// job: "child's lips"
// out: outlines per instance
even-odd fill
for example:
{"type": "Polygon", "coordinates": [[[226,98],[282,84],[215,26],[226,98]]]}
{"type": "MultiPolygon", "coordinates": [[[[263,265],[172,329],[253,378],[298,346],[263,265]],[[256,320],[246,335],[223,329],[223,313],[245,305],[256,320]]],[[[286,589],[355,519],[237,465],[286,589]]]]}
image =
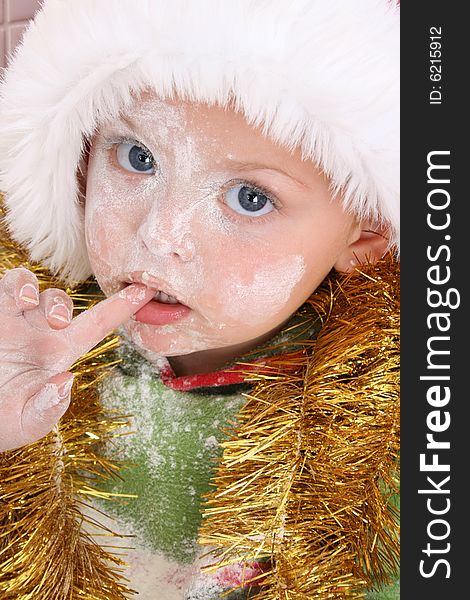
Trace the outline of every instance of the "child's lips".
{"type": "Polygon", "coordinates": [[[135,320],[143,323],[160,326],[170,324],[180,320],[187,316],[191,312],[190,308],[180,303],[174,304],[158,302],[154,300],[152,300],[134,314],[135,320]]]}
{"type": "MultiPolygon", "coordinates": [[[[179,293],[174,290],[164,281],[146,271],[136,271],[126,275],[126,279],[122,282],[122,286],[124,287],[132,283],[140,283],[150,288],[155,289],[155,293],[161,292],[165,296],[170,296],[180,304],[184,305],[181,298],[179,297],[179,293]]],[[[168,300],[168,298],[164,298],[163,301],[168,300]]]]}
{"type": "MultiPolygon", "coordinates": [[[[162,302],[152,299],[144,306],[136,312],[133,318],[136,321],[148,324],[160,326],[173,323],[187,316],[192,311],[189,307],[179,302],[162,302]]],[[[123,287],[127,287],[130,283],[126,282],[123,287]]],[[[156,290],[155,294],[164,290],[156,290]]],[[[149,287],[154,287],[148,285],[145,281],[145,284],[149,287]]]]}

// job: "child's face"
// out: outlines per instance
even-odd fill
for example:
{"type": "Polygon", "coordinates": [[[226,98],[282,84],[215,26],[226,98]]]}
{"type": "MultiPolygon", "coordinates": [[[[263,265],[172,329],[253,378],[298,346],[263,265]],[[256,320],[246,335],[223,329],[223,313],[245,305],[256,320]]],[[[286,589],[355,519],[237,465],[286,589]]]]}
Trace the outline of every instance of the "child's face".
{"type": "Polygon", "coordinates": [[[101,128],[93,140],[89,163],[86,196],[86,234],[89,256],[97,281],[107,296],[122,289],[132,274],[146,271],[157,280],[159,289],[168,291],[191,310],[170,324],[156,325],[131,320],[123,326],[137,346],[145,350],[168,356],[182,355],[208,349],[253,346],[267,334],[280,328],[320,283],[358,233],[359,227],[354,218],[344,212],[338,201],[332,201],[326,178],[310,163],[276,145],[234,111],[181,101],[164,101],[147,92],[120,119],[101,128]]]}

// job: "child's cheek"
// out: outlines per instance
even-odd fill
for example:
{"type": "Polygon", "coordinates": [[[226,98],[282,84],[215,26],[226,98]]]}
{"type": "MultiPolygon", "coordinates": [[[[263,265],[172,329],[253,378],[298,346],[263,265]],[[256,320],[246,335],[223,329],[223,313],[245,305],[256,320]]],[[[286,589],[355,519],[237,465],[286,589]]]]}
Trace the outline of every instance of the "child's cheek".
{"type": "Polygon", "coordinates": [[[118,266],[121,262],[121,249],[118,242],[124,237],[115,231],[114,220],[102,216],[96,210],[87,223],[85,230],[88,255],[94,273],[100,285],[105,293],[112,293],[116,290],[108,289],[114,278],[119,275],[117,271],[118,266]]]}
{"type": "Polygon", "coordinates": [[[221,321],[227,326],[241,324],[253,326],[261,324],[281,313],[288,305],[295,287],[301,280],[305,272],[305,264],[302,255],[290,255],[267,259],[261,265],[253,266],[250,262],[237,264],[237,268],[228,269],[224,277],[219,283],[218,301],[221,309],[221,321]]]}
{"type": "Polygon", "coordinates": [[[100,168],[100,161],[96,160],[88,182],[85,222],[87,248],[92,269],[101,288],[108,295],[116,292],[116,280],[122,280],[125,267],[129,265],[127,271],[138,270],[143,267],[137,266],[133,269],[134,264],[141,265],[141,250],[136,242],[136,233],[138,226],[142,219],[142,214],[147,208],[145,204],[145,198],[142,193],[135,198],[117,177],[113,179],[108,175],[102,176],[106,171],[100,168]]]}

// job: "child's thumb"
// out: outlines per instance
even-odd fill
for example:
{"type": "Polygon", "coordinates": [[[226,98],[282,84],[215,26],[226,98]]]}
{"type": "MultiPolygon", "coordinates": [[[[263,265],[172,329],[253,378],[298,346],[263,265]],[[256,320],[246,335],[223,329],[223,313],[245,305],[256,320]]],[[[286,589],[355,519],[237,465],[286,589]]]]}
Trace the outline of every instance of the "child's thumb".
{"type": "Polygon", "coordinates": [[[67,409],[70,402],[71,390],[74,378],[74,374],[67,372],[63,372],[52,377],[46,382],[40,391],[28,400],[24,407],[21,418],[22,442],[22,446],[36,441],[50,432],[67,409]]]}

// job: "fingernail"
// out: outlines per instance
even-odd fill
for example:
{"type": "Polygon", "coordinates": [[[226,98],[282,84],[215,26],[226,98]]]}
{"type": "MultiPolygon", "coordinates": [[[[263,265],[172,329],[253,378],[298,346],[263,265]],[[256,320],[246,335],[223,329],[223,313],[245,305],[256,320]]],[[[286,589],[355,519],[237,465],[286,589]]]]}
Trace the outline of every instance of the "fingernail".
{"type": "Polygon", "coordinates": [[[125,288],[119,292],[118,296],[131,302],[131,304],[138,304],[144,300],[149,289],[146,285],[140,284],[133,284],[133,287],[129,286],[125,288]]]}
{"type": "Polygon", "coordinates": [[[25,302],[37,305],[39,304],[39,296],[37,290],[33,284],[28,283],[24,285],[20,290],[19,295],[20,299],[25,302]]]}
{"type": "Polygon", "coordinates": [[[71,390],[73,384],[74,378],[70,377],[67,381],[60,386],[58,388],[58,394],[60,399],[63,399],[67,398],[71,390]]]}
{"type": "Polygon", "coordinates": [[[56,303],[58,304],[53,305],[49,312],[49,316],[55,319],[65,323],[70,323],[71,317],[69,310],[65,304],[61,303],[56,303]]]}
{"type": "Polygon", "coordinates": [[[45,384],[42,390],[38,394],[34,400],[34,410],[40,413],[45,413],[54,407],[62,403],[68,396],[60,392],[68,383],[70,388],[70,383],[66,382],[60,386],[50,383],[45,384]]]}

